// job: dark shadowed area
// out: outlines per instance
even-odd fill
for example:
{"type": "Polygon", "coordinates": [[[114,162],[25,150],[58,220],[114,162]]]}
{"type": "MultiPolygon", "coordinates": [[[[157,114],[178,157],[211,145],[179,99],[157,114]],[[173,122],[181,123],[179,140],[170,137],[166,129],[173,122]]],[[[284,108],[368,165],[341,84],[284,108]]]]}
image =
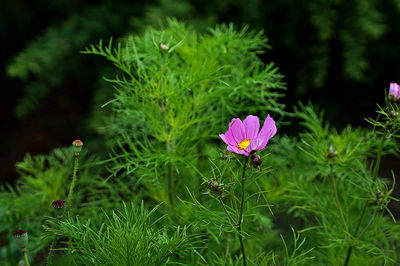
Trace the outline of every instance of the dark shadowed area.
{"type": "MultiPolygon", "coordinates": [[[[399,77],[400,40],[399,5],[394,1],[347,1],[302,3],[294,0],[240,2],[228,0],[215,2],[211,1],[135,1],[60,1],[55,2],[15,0],[2,2],[0,30],[1,35],[0,56],[1,111],[3,115],[1,137],[1,181],[13,182],[16,176],[14,163],[21,160],[25,153],[45,153],[56,147],[68,145],[73,138],[80,136],[96,136],[96,131],[88,125],[93,109],[99,108],[102,102],[95,93],[99,86],[100,72],[106,69],[105,61],[78,53],[88,45],[110,37],[120,37],[129,32],[138,33],[148,25],[158,25],[166,16],[174,16],[201,30],[219,23],[233,22],[238,28],[247,24],[251,29],[264,31],[269,40],[270,49],[261,57],[266,62],[274,61],[284,76],[288,90],[284,100],[290,112],[298,101],[311,101],[324,109],[331,124],[340,128],[350,123],[357,126],[369,126],[363,118],[375,115],[376,103],[381,103],[390,82],[396,82],[399,77]]],[[[285,126],[282,130],[290,134],[298,132],[298,127],[285,126]]]]}

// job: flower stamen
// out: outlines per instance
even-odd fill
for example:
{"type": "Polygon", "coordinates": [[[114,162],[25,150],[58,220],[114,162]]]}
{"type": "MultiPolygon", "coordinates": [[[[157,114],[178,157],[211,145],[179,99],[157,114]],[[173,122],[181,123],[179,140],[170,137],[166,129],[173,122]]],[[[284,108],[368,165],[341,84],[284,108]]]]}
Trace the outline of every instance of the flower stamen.
{"type": "Polygon", "coordinates": [[[245,151],[246,149],[250,144],[250,139],[246,139],[244,140],[243,140],[239,142],[237,147],[240,149],[245,151]]]}

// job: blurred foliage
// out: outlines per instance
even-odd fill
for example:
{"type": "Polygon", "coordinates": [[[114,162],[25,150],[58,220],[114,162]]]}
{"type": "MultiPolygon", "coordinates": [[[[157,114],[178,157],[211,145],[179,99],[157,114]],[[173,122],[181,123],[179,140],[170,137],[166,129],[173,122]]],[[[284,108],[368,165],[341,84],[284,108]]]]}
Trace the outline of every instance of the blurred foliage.
{"type": "MultiPolygon", "coordinates": [[[[256,29],[263,29],[272,40],[274,50],[262,58],[272,58],[280,63],[288,77],[291,89],[298,95],[303,95],[316,89],[324,88],[344,92],[349,86],[354,87],[353,98],[373,88],[373,84],[392,78],[400,72],[395,62],[399,56],[396,48],[400,39],[394,38],[400,30],[395,22],[400,12],[398,1],[355,0],[315,1],[306,3],[290,0],[277,1],[265,3],[263,1],[241,2],[229,0],[220,1],[166,0],[134,4],[123,1],[113,1],[103,0],[94,5],[82,3],[76,4],[80,11],[73,11],[68,2],[64,1],[50,7],[58,12],[66,10],[64,22],[51,24],[43,33],[33,40],[8,64],[7,71],[10,77],[22,79],[26,84],[25,91],[16,108],[16,113],[22,116],[33,110],[43,102],[48,100],[52,90],[58,92],[67,89],[63,86],[75,86],[100,95],[109,95],[109,90],[92,81],[97,78],[96,73],[104,71],[105,64],[91,61],[77,53],[90,42],[94,42],[101,38],[118,37],[123,36],[126,32],[143,31],[147,25],[159,25],[168,16],[187,21],[197,29],[202,31],[217,23],[226,22],[233,22],[238,25],[249,24],[256,29]],[[390,65],[390,71],[381,70],[390,65]],[[75,84],[68,84],[73,79],[75,84]],[[363,90],[357,87],[363,85],[363,90]]],[[[42,1],[38,5],[48,5],[42,1]]],[[[95,100],[102,97],[95,95],[95,100]]],[[[99,105],[100,101],[93,104],[99,105]]]]}
{"type": "MultiPolygon", "coordinates": [[[[79,52],[90,42],[101,38],[107,38],[112,34],[123,34],[128,27],[128,17],[136,13],[140,3],[133,4],[122,1],[117,2],[105,0],[94,6],[82,6],[79,11],[66,9],[69,15],[65,20],[54,24],[45,29],[42,34],[29,42],[24,50],[19,53],[7,67],[7,72],[10,77],[21,79],[26,84],[24,92],[15,110],[18,116],[23,116],[34,110],[49,98],[53,89],[58,93],[69,89],[64,86],[76,86],[85,90],[93,91],[94,87],[92,83],[96,70],[95,64],[88,62],[85,57],[80,56],[79,52]],[[93,76],[81,75],[84,69],[88,70],[93,76]],[[91,69],[87,68],[88,63],[93,67],[91,69]],[[71,84],[70,79],[76,80],[71,84]]],[[[52,7],[56,10],[64,10],[68,2],[52,7]]]]}

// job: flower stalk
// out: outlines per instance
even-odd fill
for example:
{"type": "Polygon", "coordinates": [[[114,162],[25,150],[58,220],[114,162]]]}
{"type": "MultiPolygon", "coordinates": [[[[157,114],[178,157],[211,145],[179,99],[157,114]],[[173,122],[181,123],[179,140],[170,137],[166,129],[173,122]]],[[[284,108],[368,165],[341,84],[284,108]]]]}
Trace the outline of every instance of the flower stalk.
{"type": "MultiPolygon", "coordinates": [[[[166,138],[165,142],[167,154],[171,157],[173,156],[174,152],[174,145],[170,137],[170,132],[166,114],[166,105],[163,99],[158,100],[160,109],[163,119],[164,127],[166,138]]],[[[171,206],[175,205],[174,204],[174,182],[175,184],[174,175],[174,166],[170,160],[167,164],[167,173],[168,195],[168,200],[171,206]]],[[[161,44],[160,47],[161,50],[160,63],[159,79],[158,88],[162,96],[163,86],[163,78],[165,69],[166,55],[165,53],[168,51],[169,47],[165,44],[161,44]]]]}
{"type": "Polygon", "coordinates": [[[30,265],[27,254],[26,249],[25,247],[23,250],[22,248],[22,251],[25,263],[26,266],[30,266],[30,265]]]}
{"type": "Polygon", "coordinates": [[[247,266],[247,261],[244,243],[243,241],[242,230],[242,221],[244,205],[245,191],[245,175],[247,163],[250,157],[246,156],[245,159],[243,166],[242,174],[241,179],[241,198],[240,211],[237,223],[238,227],[237,227],[239,239],[241,247],[242,252],[243,264],[245,266],[247,266]]]}
{"type": "Polygon", "coordinates": [[[231,195],[232,199],[236,214],[236,215],[237,220],[239,216],[239,212],[236,199],[233,187],[233,185],[231,177],[229,176],[230,187],[231,191],[231,195]]]}
{"type": "Polygon", "coordinates": [[[15,239],[17,246],[20,248],[24,258],[25,264],[25,265],[29,266],[30,265],[27,254],[27,246],[29,241],[28,232],[24,230],[21,229],[14,231],[13,235],[15,239]]]}
{"type": "Polygon", "coordinates": [[[169,161],[167,168],[168,166],[167,180],[168,178],[168,193],[169,201],[172,207],[174,204],[174,181],[173,164],[170,162],[169,161]]]}
{"type": "Polygon", "coordinates": [[[49,266],[52,264],[52,258],[54,251],[56,240],[56,235],[55,235],[52,240],[51,247],[50,245],[49,253],[47,259],[46,265],[49,266]]]}
{"type": "Polygon", "coordinates": [[[71,203],[73,192],[76,181],[78,167],[79,157],[79,153],[75,153],[74,157],[74,161],[73,172],[72,181],[70,185],[67,202],[68,213],[70,216],[72,208],[71,203]]]}
{"type": "MultiPolygon", "coordinates": [[[[52,258],[54,251],[55,246],[57,239],[57,235],[54,235],[52,241],[47,258],[47,260],[46,265],[50,266],[52,263],[52,258]]],[[[52,204],[53,208],[58,212],[63,212],[65,211],[64,207],[66,206],[66,202],[63,200],[56,200],[52,202],[52,204]]],[[[56,217],[61,220],[63,217],[63,215],[57,214],[57,216],[56,217]]]]}
{"type": "Polygon", "coordinates": [[[218,196],[218,198],[228,218],[232,226],[233,227],[237,227],[237,225],[230,214],[229,213],[221,197],[222,196],[218,196]]]}
{"type": "Polygon", "coordinates": [[[347,224],[345,220],[343,212],[339,199],[337,191],[335,178],[333,172],[332,166],[330,166],[330,175],[332,184],[335,197],[336,204],[343,224],[346,231],[347,232],[349,231],[348,228],[347,224]]]}

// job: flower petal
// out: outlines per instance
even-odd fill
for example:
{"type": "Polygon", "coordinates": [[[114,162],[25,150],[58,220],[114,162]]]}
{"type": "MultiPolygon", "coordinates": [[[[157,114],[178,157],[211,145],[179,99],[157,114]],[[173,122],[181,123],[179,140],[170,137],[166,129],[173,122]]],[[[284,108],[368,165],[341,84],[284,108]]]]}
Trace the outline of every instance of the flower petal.
{"type": "Polygon", "coordinates": [[[400,87],[396,82],[395,84],[395,100],[396,100],[400,99],[400,87]]]}
{"type": "Polygon", "coordinates": [[[239,118],[234,118],[229,125],[229,130],[227,131],[231,130],[233,136],[236,138],[237,142],[237,143],[245,139],[245,130],[244,126],[242,122],[239,118]]]}
{"type": "Polygon", "coordinates": [[[256,148],[253,150],[260,150],[264,148],[267,144],[269,139],[273,137],[276,133],[277,129],[275,123],[275,121],[268,115],[264,122],[263,126],[256,139],[258,140],[258,144],[256,148]]]}
{"type": "Polygon", "coordinates": [[[392,99],[393,96],[394,100],[396,100],[396,101],[400,99],[400,86],[396,83],[390,83],[389,91],[388,96],[389,94],[389,99],[392,99]]]}
{"type": "Polygon", "coordinates": [[[228,146],[227,149],[228,151],[243,155],[248,156],[249,156],[249,152],[242,150],[235,146],[228,146]]]}
{"type": "Polygon", "coordinates": [[[229,128],[227,132],[226,131],[225,136],[229,143],[229,145],[233,146],[237,146],[240,141],[240,140],[237,139],[234,135],[231,128],[229,128]]]}
{"type": "MultiPolygon", "coordinates": [[[[233,131],[231,127],[229,127],[229,129],[224,133],[226,134],[221,134],[219,135],[224,142],[228,145],[233,146],[237,146],[240,141],[233,133],[233,131]]],[[[230,125],[235,122],[234,120],[234,118],[230,124],[230,125]]]]}
{"type": "Polygon", "coordinates": [[[219,137],[228,145],[230,145],[230,142],[226,136],[227,135],[221,134],[219,134],[219,137]]]}
{"type": "Polygon", "coordinates": [[[256,116],[250,115],[246,117],[246,118],[243,122],[245,129],[245,139],[248,139],[253,140],[256,138],[259,131],[260,124],[259,122],[259,118],[256,116]]]}
{"type": "Polygon", "coordinates": [[[253,140],[251,140],[249,145],[246,149],[246,152],[250,153],[251,151],[256,150],[259,145],[259,142],[261,142],[257,139],[253,140]]]}

